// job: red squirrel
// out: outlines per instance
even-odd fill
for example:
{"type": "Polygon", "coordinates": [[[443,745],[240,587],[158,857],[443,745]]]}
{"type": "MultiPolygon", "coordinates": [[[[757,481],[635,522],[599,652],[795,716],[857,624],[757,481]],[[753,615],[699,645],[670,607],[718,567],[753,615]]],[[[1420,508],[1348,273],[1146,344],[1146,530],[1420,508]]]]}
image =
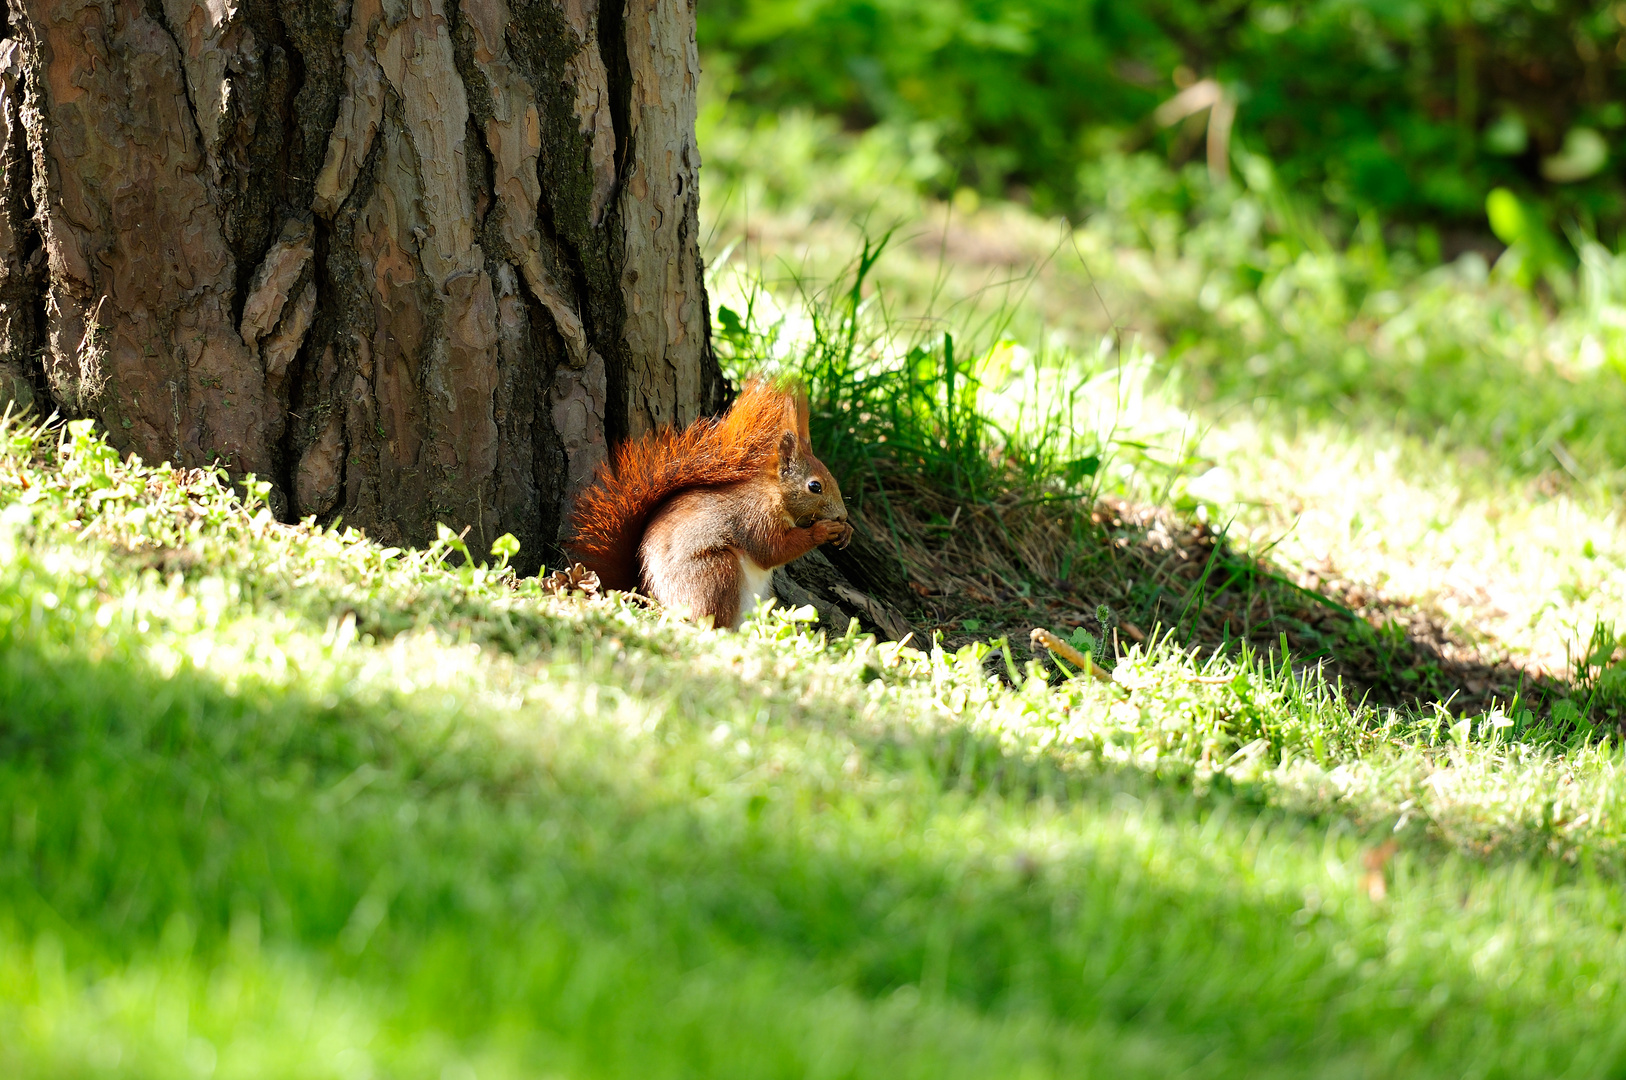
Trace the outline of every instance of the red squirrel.
{"type": "Polygon", "coordinates": [[[771,593],[771,571],[832,540],[844,548],[853,534],[837,481],[811,451],[807,398],[799,389],[776,389],[765,381],[752,380],[723,417],[698,421],[681,433],[667,429],[624,443],[575,502],[566,552],[597,575],[604,589],[640,590],[663,605],[718,627],[733,627],[771,593]]]}

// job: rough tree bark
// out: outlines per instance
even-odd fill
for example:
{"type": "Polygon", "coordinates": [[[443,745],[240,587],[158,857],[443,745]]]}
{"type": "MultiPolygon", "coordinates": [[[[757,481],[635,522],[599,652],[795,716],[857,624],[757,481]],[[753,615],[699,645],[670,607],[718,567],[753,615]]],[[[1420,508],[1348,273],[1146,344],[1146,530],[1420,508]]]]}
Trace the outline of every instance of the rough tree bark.
{"type": "Polygon", "coordinates": [[[423,542],[440,522],[463,528],[477,553],[505,531],[519,537],[532,567],[557,537],[563,506],[615,440],[717,409],[725,389],[710,349],[697,234],[696,55],[693,0],[507,0],[9,0],[0,73],[0,398],[34,399],[41,410],[98,417],[119,449],[191,466],[213,461],[270,480],[279,515],[343,519],[387,543],[423,542]]]}

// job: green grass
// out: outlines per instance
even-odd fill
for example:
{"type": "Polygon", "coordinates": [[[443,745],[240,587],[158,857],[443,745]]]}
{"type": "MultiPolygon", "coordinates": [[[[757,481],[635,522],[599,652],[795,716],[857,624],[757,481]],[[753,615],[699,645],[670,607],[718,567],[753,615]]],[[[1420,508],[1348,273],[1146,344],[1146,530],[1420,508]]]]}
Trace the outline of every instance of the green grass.
{"type": "Polygon", "coordinates": [[[1069,354],[1097,368],[1102,357],[1147,357],[1176,399],[1207,417],[1246,418],[1300,430],[1327,424],[1405,433],[1455,453],[1481,456],[1517,481],[1538,477],[1618,498],[1626,482],[1626,335],[1626,259],[1576,232],[1580,258],[1572,270],[1550,266],[1538,287],[1523,283],[1526,254],[1517,243],[1495,268],[1476,250],[1446,265],[1430,265],[1388,238],[1374,217],[1345,242],[1324,235],[1313,206],[1287,190],[1265,158],[1240,154],[1237,182],[1217,189],[1196,166],[1177,171],[1150,153],[1097,155],[1086,167],[1085,185],[1099,194],[1100,207],[1080,224],[1040,217],[1010,203],[983,204],[972,192],[943,205],[914,195],[910,182],[920,150],[877,129],[855,137],[816,117],[794,113],[746,124],[738,106],[713,88],[702,112],[701,136],[708,153],[705,198],[714,277],[725,296],[764,281],[781,297],[839,277],[867,237],[894,235],[889,255],[871,274],[892,327],[915,344],[953,331],[965,358],[979,357],[1007,338],[1042,356],[1069,354]]]}
{"type": "Polygon", "coordinates": [[[947,205],[920,198],[911,179],[919,150],[876,128],[855,137],[802,112],[749,123],[715,86],[703,95],[704,197],[713,304],[760,334],[723,334],[724,355],[796,369],[856,408],[824,410],[821,452],[841,460],[843,488],[871,501],[876,526],[904,539],[919,582],[960,599],[939,614],[948,632],[1008,625],[969,608],[972,590],[996,597],[1009,617],[1053,621],[1108,600],[1134,620],[1175,622],[1189,643],[1211,648],[1244,637],[1267,650],[1286,629],[1295,655],[1351,655],[1354,637],[1376,632],[1352,684],[1465,703],[1551,678],[1562,683],[1592,629],[1626,611],[1626,537],[1619,513],[1626,458],[1616,418],[1626,406],[1622,260],[1591,244],[1579,272],[1527,288],[1516,252],[1492,269],[1475,253],[1430,271],[1371,224],[1337,247],[1317,230],[1315,211],[1284,191],[1262,159],[1240,158],[1242,184],[1216,192],[1195,169],[1177,173],[1149,156],[1102,156],[1092,168],[1104,208],[1079,226],[961,192],[947,205]],[[1189,543],[1194,515],[1227,539],[1226,563],[1256,564],[1274,584],[1219,568],[1198,590],[1168,555],[1206,556],[1189,543]],[[973,389],[972,441],[948,439],[944,373],[951,334],[960,391],[973,389]],[[878,235],[891,238],[851,307],[855,255],[878,235]],[[1081,592],[1053,612],[1032,610],[1060,577],[1081,592]],[[1062,499],[1107,498],[1104,513],[1068,517],[1062,499]],[[1155,508],[1153,528],[1112,525],[1121,499],[1141,521],[1155,508]],[[1230,611],[1197,595],[1224,585],[1230,611]],[[1311,603],[1291,586],[1306,587],[1345,609],[1311,603]],[[852,311],[857,335],[839,332],[852,311]]]}
{"type": "MultiPolygon", "coordinates": [[[[953,644],[1007,632],[1023,641],[1034,623],[1095,630],[1090,611],[1106,600],[1139,627],[1168,626],[1183,645],[1228,653],[1289,651],[1302,662],[1328,661],[1353,695],[1388,704],[1452,702],[1457,712],[1482,711],[1498,700],[1513,714],[1579,713],[1592,723],[1618,723],[1619,703],[1574,696],[1566,684],[1573,654],[1596,628],[1614,619],[1626,582],[1597,551],[1619,548],[1602,481],[1594,484],[1587,541],[1553,545],[1530,525],[1496,529],[1490,521],[1531,511],[1517,488],[1474,508],[1469,484],[1487,486],[1483,470],[1449,467],[1452,444],[1442,435],[1429,445],[1369,428],[1339,449],[1268,446],[1271,427],[1203,433],[1156,369],[1190,362],[1158,359],[1136,344],[1081,353],[1060,343],[1038,351],[1003,336],[1023,312],[1010,301],[990,307],[964,337],[918,309],[908,282],[888,273],[888,258],[911,259],[889,236],[862,244],[854,261],[831,282],[813,288],[802,276],[780,291],[733,269],[719,279],[719,354],[735,369],[767,366],[794,372],[811,390],[815,445],[839,477],[856,518],[898,550],[921,597],[916,627],[943,630],[953,644]],[[1464,575],[1466,556],[1529,576],[1537,567],[1569,577],[1556,604],[1551,584],[1464,575]],[[1316,488],[1340,502],[1339,515],[1304,514],[1303,498],[1316,488]],[[1433,467],[1409,477],[1359,475],[1396,460],[1433,467]],[[1327,565],[1329,543],[1343,562],[1366,556],[1358,577],[1327,565]],[[1319,546],[1316,571],[1293,565],[1308,541],[1319,546]],[[1285,514],[1259,497],[1270,487],[1297,507],[1285,514]]],[[[950,307],[979,297],[957,297],[939,281],[939,299],[950,307]]]]}
{"type": "Polygon", "coordinates": [[[11,425],[0,459],[0,1062],[9,1075],[425,1076],[1356,1075],[1604,1075],[1626,1064],[1626,1037],[1612,1020],[1626,982],[1618,893],[1626,868],[1617,742],[1506,726],[1498,714],[1457,719],[1354,709],[1313,677],[1257,660],[1211,662],[1208,682],[1170,645],[1128,651],[1114,687],[1023,678],[1010,688],[984,674],[985,647],[917,652],[767,614],[736,635],[696,630],[618,599],[555,597],[498,569],[458,565],[454,536],[418,554],[381,549],[352,533],[280,525],[211,475],[123,464],[83,425],[57,438],[11,425]],[[1389,836],[1399,839],[1378,900],[1367,861],[1389,836]]]}
{"type": "Polygon", "coordinates": [[[1140,239],[1112,232],[1139,211],[1080,230],[1035,274],[1012,267],[1056,224],[970,200],[925,239],[901,231],[865,283],[820,287],[852,253],[854,207],[940,221],[902,184],[872,182],[899,160],[872,137],[841,158],[820,158],[818,127],[710,132],[707,169],[759,156],[713,235],[750,255],[716,279],[729,360],[796,368],[814,382],[818,447],[909,556],[999,594],[1000,626],[1058,626],[1054,576],[1076,571],[1072,607],[1179,589],[1178,634],[1123,646],[1111,685],[1079,680],[963,634],[906,647],[765,612],[736,634],[697,630],[621,597],[559,596],[498,566],[473,566],[451,532],[426,551],[387,550],[350,531],[284,524],[214,474],[121,462],[86,423],[53,430],[0,422],[0,1076],[287,1077],[1613,1076],[1626,1070],[1626,945],[1622,642],[1606,624],[1626,595],[1614,438],[1563,437],[1579,478],[1531,457],[1526,434],[1491,437],[1497,392],[1519,416],[1609,404],[1604,368],[1572,381],[1536,364],[1555,340],[1592,331],[1611,365],[1610,303],[1547,312],[1515,282],[1395,273],[1388,289],[1415,309],[1436,292],[1453,318],[1419,317],[1398,341],[1471,342],[1470,362],[1397,367],[1345,390],[1237,401],[1200,380],[1248,370],[1225,312],[1260,304],[1286,385],[1340,335],[1372,334],[1370,289],[1334,318],[1315,307],[1307,266],[1348,285],[1361,252],[1293,256],[1277,278],[1239,274],[1268,244],[1211,216],[1157,218],[1140,239]],[[1418,632],[1393,620],[1409,611],[1557,689],[1542,704],[1511,692],[1394,709],[1356,702],[1305,660],[1292,619],[1343,604],[1335,634],[1398,647],[1418,632]],[[1211,635],[1244,579],[1277,650],[1211,635]],[[1102,341],[1101,301],[1119,316],[1157,318],[1102,341]],[[997,259],[951,257],[998,235],[997,259]],[[1456,399],[1463,424],[1426,429],[1456,399]]]}

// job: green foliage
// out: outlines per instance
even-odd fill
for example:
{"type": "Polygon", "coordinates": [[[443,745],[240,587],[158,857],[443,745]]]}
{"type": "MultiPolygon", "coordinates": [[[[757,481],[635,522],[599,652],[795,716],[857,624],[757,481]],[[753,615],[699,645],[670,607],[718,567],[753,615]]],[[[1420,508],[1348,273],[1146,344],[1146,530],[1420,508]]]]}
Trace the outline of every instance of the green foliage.
{"type": "Polygon", "coordinates": [[[764,111],[805,105],[839,115],[852,126],[878,123],[934,142],[942,158],[927,180],[939,192],[966,184],[989,194],[1022,187],[1042,210],[1075,213],[1097,206],[1077,175],[1106,148],[1132,149],[1153,139],[1178,164],[1199,151],[1202,115],[1162,130],[1150,119],[1156,107],[1192,78],[1215,78],[1237,104],[1236,141],[1277,161],[1288,190],[1323,198],[1350,223],[1372,210],[1389,219],[1427,220],[1481,228],[1485,196],[1501,185],[1553,216],[1614,234],[1626,213],[1626,190],[1606,162],[1626,122],[1619,54],[1626,31],[1617,4],[1585,0],[1356,0],[1226,0],[1220,3],[1123,0],[720,0],[699,8],[701,47],[737,97],[764,111]]]}
{"type": "Polygon", "coordinates": [[[1565,263],[1565,254],[1534,208],[1526,206],[1508,189],[1499,187],[1491,191],[1486,200],[1487,217],[1492,231],[1508,248],[1498,260],[1498,270],[1526,290],[1543,280],[1559,294],[1570,293],[1568,279],[1561,274],[1565,263]]]}

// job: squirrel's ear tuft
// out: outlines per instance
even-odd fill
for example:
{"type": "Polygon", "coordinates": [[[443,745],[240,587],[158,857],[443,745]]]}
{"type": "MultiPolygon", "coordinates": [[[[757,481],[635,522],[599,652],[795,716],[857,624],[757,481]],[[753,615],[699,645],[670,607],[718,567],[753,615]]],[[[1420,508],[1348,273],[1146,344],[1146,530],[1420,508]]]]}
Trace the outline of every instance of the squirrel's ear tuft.
{"type": "Polygon", "coordinates": [[[795,432],[788,430],[783,432],[779,445],[779,468],[782,473],[788,473],[792,471],[798,462],[798,440],[795,432]]]}
{"type": "Polygon", "coordinates": [[[795,429],[801,440],[810,443],[810,412],[809,401],[805,390],[798,389],[794,395],[796,425],[795,429]]]}
{"type": "Polygon", "coordinates": [[[804,398],[797,390],[786,390],[779,393],[779,421],[783,429],[799,434],[803,432],[804,398]]]}

